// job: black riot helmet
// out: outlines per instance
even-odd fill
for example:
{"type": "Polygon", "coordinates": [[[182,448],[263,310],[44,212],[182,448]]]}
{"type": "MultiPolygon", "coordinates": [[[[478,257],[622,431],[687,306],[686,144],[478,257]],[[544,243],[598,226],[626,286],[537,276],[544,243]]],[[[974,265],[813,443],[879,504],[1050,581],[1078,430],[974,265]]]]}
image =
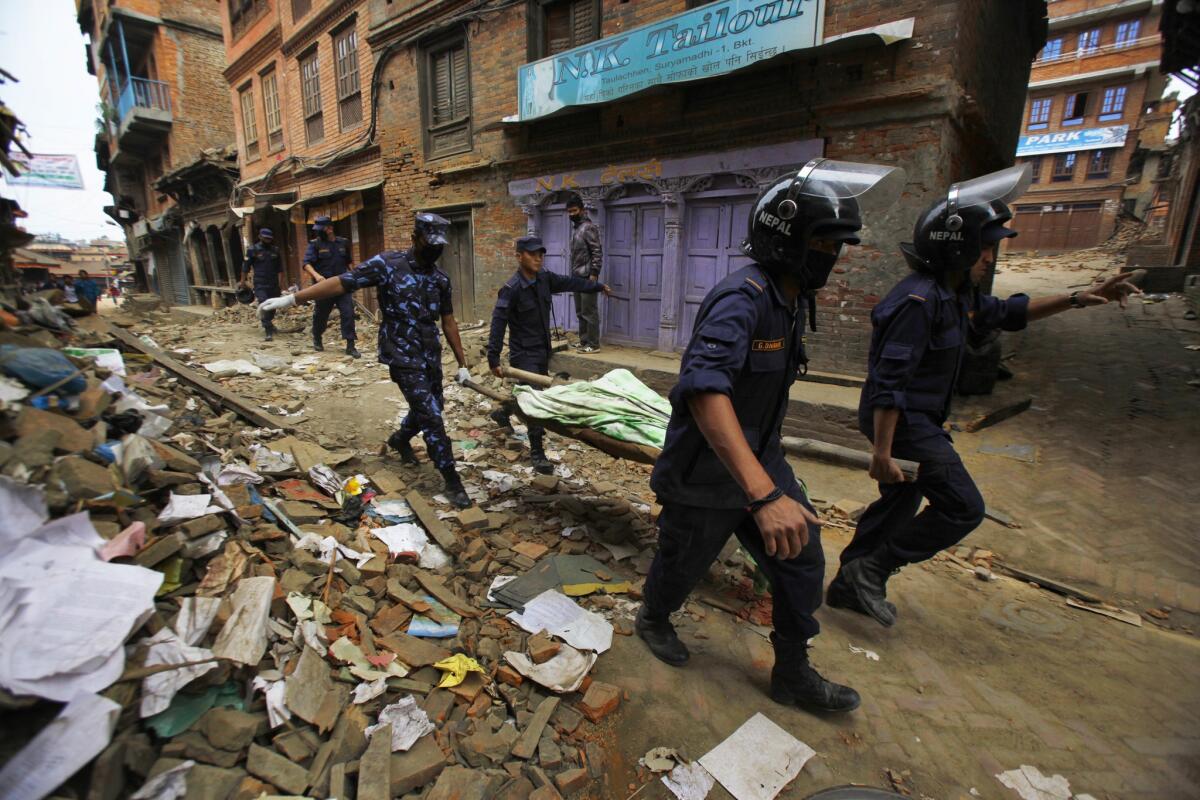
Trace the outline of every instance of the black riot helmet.
{"type": "Polygon", "coordinates": [[[1008,204],[1025,192],[1031,181],[1031,168],[1027,164],[1012,167],[952,185],[947,192],[918,217],[913,234],[913,243],[901,243],[901,249],[910,266],[917,271],[940,276],[969,270],[979,259],[984,250],[1002,239],[1018,234],[1004,225],[1014,217],[1008,204]]]}
{"type": "Polygon", "coordinates": [[[759,196],[751,210],[748,235],[742,249],[766,269],[796,277],[807,294],[825,286],[843,244],[858,244],[864,206],[876,207],[893,199],[903,185],[904,170],[879,165],[816,159],[796,171],[783,176],[770,185],[759,196]],[[832,241],[838,244],[834,252],[812,249],[809,243],[818,238],[832,241]]]}

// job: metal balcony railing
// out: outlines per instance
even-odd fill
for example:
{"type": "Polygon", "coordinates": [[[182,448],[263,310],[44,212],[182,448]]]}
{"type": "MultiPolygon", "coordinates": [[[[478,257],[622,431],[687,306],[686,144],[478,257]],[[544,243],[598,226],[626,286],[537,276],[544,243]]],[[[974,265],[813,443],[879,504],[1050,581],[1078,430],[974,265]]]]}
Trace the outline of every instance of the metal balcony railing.
{"type": "Polygon", "coordinates": [[[1080,49],[1076,47],[1071,50],[1062,52],[1059,56],[1047,59],[1038,58],[1033,61],[1033,68],[1092,58],[1096,56],[1107,55],[1133,49],[1150,46],[1156,47],[1161,43],[1158,35],[1150,35],[1119,43],[1111,42],[1088,49],[1080,49]]]}
{"type": "Polygon", "coordinates": [[[117,105],[119,117],[123,121],[135,107],[154,109],[171,112],[170,89],[169,84],[161,81],[133,77],[127,80],[121,91],[117,105]]]}

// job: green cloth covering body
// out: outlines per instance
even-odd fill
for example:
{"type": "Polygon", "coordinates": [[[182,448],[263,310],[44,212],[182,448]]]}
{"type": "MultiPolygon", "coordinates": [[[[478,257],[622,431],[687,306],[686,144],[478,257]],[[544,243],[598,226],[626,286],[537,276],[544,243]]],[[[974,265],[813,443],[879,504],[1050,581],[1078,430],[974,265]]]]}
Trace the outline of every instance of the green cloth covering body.
{"type": "Polygon", "coordinates": [[[628,370],[616,369],[593,381],[565,384],[540,391],[528,386],[515,386],[514,394],[522,412],[532,419],[552,420],[565,425],[589,428],[618,440],[659,448],[663,447],[671,409],[670,403],[640,381],[628,370]]]}

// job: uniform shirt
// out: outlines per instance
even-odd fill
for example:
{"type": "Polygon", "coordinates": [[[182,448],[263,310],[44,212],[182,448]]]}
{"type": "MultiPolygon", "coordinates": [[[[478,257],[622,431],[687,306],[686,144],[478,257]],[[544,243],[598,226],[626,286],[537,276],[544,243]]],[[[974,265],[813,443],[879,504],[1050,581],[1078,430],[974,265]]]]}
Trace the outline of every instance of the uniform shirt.
{"type": "Polygon", "coordinates": [[[598,276],[601,271],[602,261],[602,254],[599,230],[595,223],[585,215],[579,224],[573,224],[570,244],[571,274],[581,277],[591,277],[598,276]]]}
{"type": "Polygon", "coordinates": [[[531,279],[525,279],[519,270],[499,290],[497,302],[493,312],[487,354],[489,367],[499,366],[506,328],[509,333],[509,355],[511,364],[521,361],[542,363],[548,361],[550,352],[550,326],[552,295],[564,292],[594,293],[603,290],[601,283],[574,276],[565,276],[543,269],[531,279]]]}
{"type": "Polygon", "coordinates": [[[981,335],[997,328],[1014,332],[1026,327],[1029,296],[1020,293],[1004,299],[976,292],[956,293],[944,288],[933,277],[915,272],[900,281],[872,311],[873,332],[869,351],[868,376],[860,396],[859,425],[863,433],[873,438],[873,413],[875,408],[896,408],[902,411],[895,438],[917,439],[942,434],[942,425],[948,416],[953,389],[957,381],[968,326],[981,335]]]}
{"type": "Polygon", "coordinates": [[[101,292],[99,285],[90,278],[80,278],[75,281],[75,289],[77,296],[94,305],[101,292]]]}
{"type": "Polygon", "coordinates": [[[281,257],[277,247],[259,242],[250,247],[247,251],[243,266],[243,275],[253,272],[253,284],[255,288],[272,288],[278,286],[278,276],[282,273],[281,257]]]}
{"type": "Polygon", "coordinates": [[[691,339],[683,356],[679,381],[670,394],[672,409],[664,446],[652,472],[651,486],[662,502],[680,503],[696,507],[725,509],[744,507],[749,500],[703,436],[688,406],[688,398],[697,393],[717,392],[729,396],[746,440],[777,487],[790,489],[795,479],[781,447],[781,426],[786,411],[789,390],[806,358],[803,345],[804,313],[802,305],[788,303],[770,277],[756,264],[732,273],[709,292],[699,309],[691,339]]]}
{"type": "Polygon", "coordinates": [[[328,241],[322,238],[318,238],[309,242],[302,263],[311,264],[324,279],[340,275],[350,268],[352,259],[349,240],[343,237],[335,237],[333,241],[328,241]]]}
{"type": "Polygon", "coordinates": [[[424,369],[436,363],[440,367],[441,349],[438,325],[443,315],[453,314],[450,277],[435,265],[421,268],[410,250],[388,251],[376,255],[340,276],[341,283],[348,292],[367,287],[377,287],[377,297],[382,316],[378,337],[378,354],[381,363],[407,370],[424,369]]]}

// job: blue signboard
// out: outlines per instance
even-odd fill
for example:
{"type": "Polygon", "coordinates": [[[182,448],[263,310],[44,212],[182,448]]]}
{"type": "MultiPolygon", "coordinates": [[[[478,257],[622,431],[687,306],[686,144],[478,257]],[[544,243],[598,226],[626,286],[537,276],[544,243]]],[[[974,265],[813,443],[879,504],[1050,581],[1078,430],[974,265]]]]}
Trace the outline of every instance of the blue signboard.
{"type": "Polygon", "coordinates": [[[1016,156],[1033,156],[1046,154],[1123,147],[1129,130],[1129,125],[1117,125],[1099,128],[1026,135],[1021,138],[1016,156]]]}
{"type": "Polygon", "coordinates": [[[825,0],[720,0],[689,11],[569,50],[519,67],[519,120],[524,121],[541,117],[568,106],[607,102],[659,84],[683,82],[728,73],[789,51],[812,48],[821,43],[825,0]]]}

